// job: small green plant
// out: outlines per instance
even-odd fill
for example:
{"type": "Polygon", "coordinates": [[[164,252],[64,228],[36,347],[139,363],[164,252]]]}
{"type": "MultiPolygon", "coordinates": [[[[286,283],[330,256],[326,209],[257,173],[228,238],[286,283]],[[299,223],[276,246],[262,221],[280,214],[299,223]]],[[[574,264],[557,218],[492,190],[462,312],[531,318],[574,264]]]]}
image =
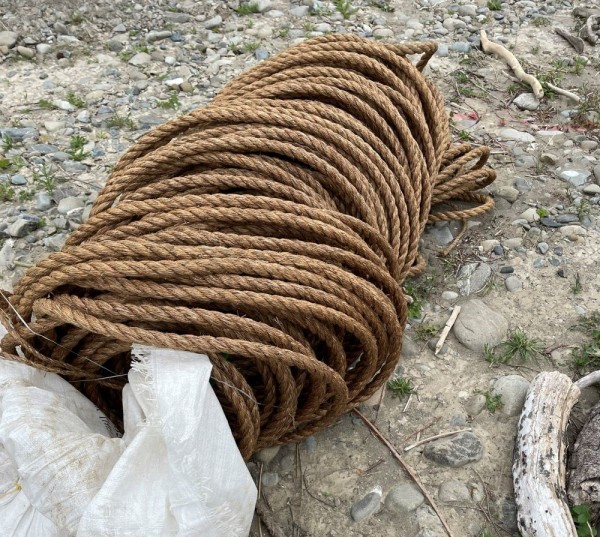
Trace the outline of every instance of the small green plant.
{"type": "Polygon", "coordinates": [[[6,158],[1,158],[0,161],[0,170],[8,169],[11,165],[12,164],[10,159],[6,158]]]}
{"type": "Polygon", "coordinates": [[[8,152],[9,151],[15,146],[13,138],[10,135],[6,134],[2,137],[2,149],[4,153],[8,152]]]}
{"type": "Polygon", "coordinates": [[[164,109],[170,109],[177,110],[180,106],[180,102],[176,91],[169,96],[168,100],[161,100],[157,101],[157,107],[164,109]]]}
{"type": "Polygon", "coordinates": [[[127,127],[131,130],[135,129],[135,123],[131,118],[129,114],[126,116],[115,113],[111,118],[106,121],[106,126],[110,128],[123,128],[127,127]]]}
{"type": "Polygon", "coordinates": [[[38,106],[43,109],[49,110],[53,110],[58,108],[55,104],[50,101],[46,99],[40,99],[42,100],[38,101],[38,106]]]}
{"type": "Polygon", "coordinates": [[[47,223],[45,218],[43,217],[41,217],[38,221],[36,227],[36,229],[40,229],[46,226],[47,223]]]}
{"type": "Polygon", "coordinates": [[[314,23],[310,21],[306,21],[303,25],[303,29],[305,33],[309,33],[314,31],[315,27],[314,23]]]}
{"type": "Polygon", "coordinates": [[[12,159],[12,166],[15,171],[18,171],[27,165],[26,161],[25,160],[22,156],[23,155],[15,155],[12,159]]]}
{"type": "Polygon", "coordinates": [[[579,273],[576,273],[574,283],[572,287],[571,288],[571,292],[575,295],[581,294],[581,293],[583,289],[581,279],[579,273]]]}
{"type": "Polygon", "coordinates": [[[492,0],[488,1],[487,6],[490,11],[498,11],[502,9],[502,6],[500,1],[495,0],[492,0]]]}
{"type": "Polygon", "coordinates": [[[83,108],[85,105],[85,101],[83,101],[80,97],[76,96],[74,92],[70,91],[67,95],[67,100],[69,103],[77,108],[83,108]]]}
{"type": "Polygon", "coordinates": [[[290,26],[288,25],[287,25],[280,28],[278,33],[279,37],[284,38],[288,36],[290,30],[290,26]]]}
{"type": "Polygon", "coordinates": [[[37,185],[46,190],[49,195],[53,194],[56,187],[57,181],[55,173],[53,169],[44,162],[40,171],[33,171],[32,176],[33,183],[37,185]]]}
{"type": "Polygon", "coordinates": [[[82,23],[83,21],[83,17],[81,13],[77,11],[75,11],[70,17],[70,23],[74,25],[77,25],[82,23]]]}
{"type": "Polygon", "coordinates": [[[492,365],[501,364],[506,364],[518,358],[522,363],[533,359],[540,355],[542,350],[542,346],[540,341],[527,335],[522,329],[518,328],[509,333],[508,338],[504,341],[493,347],[488,345],[484,346],[484,359],[492,365]]]}
{"type": "Polygon", "coordinates": [[[575,325],[572,328],[580,331],[591,337],[591,340],[585,343],[579,348],[575,350],[572,354],[576,370],[581,374],[600,369],[600,312],[596,311],[583,318],[575,325]]]}
{"type": "Polygon", "coordinates": [[[415,334],[415,339],[418,341],[426,341],[430,339],[435,336],[438,332],[440,328],[439,326],[434,324],[428,323],[422,323],[414,326],[415,334]]]}
{"type": "Polygon", "coordinates": [[[546,208],[540,207],[536,209],[536,211],[537,215],[541,218],[544,218],[548,216],[549,214],[548,210],[546,208]]]}
{"type": "Polygon", "coordinates": [[[0,202],[4,202],[11,201],[14,199],[15,193],[14,188],[9,184],[3,182],[1,183],[0,184],[0,202]]]}
{"type": "Polygon", "coordinates": [[[389,3],[384,0],[371,0],[369,4],[371,6],[379,9],[382,11],[392,13],[395,11],[395,8],[389,4],[389,3]]]}
{"type": "Polygon", "coordinates": [[[591,521],[592,518],[590,505],[582,504],[583,505],[572,506],[571,509],[572,518],[575,525],[578,537],[596,537],[598,534],[597,530],[592,526],[591,521]]]}
{"type": "Polygon", "coordinates": [[[253,42],[248,42],[243,44],[243,50],[248,53],[256,51],[259,48],[260,44],[258,41],[251,41],[253,42]]]}
{"type": "Polygon", "coordinates": [[[392,393],[392,398],[401,398],[414,392],[414,388],[412,383],[409,379],[400,376],[396,376],[388,382],[387,386],[392,393]]]}
{"type": "Polygon", "coordinates": [[[489,390],[485,392],[480,392],[485,398],[485,408],[492,414],[499,410],[503,407],[502,398],[501,394],[493,395],[489,390]]]}
{"type": "Polygon", "coordinates": [[[236,12],[240,15],[247,15],[255,13],[258,13],[259,8],[258,3],[252,2],[248,2],[250,3],[242,3],[236,10],[236,12]]]}
{"type": "Polygon", "coordinates": [[[34,193],[32,190],[21,190],[18,195],[18,198],[20,202],[25,202],[29,201],[33,199],[34,193]]]}
{"type": "Polygon", "coordinates": [[[349,18],[359,10],[353,7],[352,6],[351,0],[335,0],[335,5],[338,12],[342,15],[345,20],[349,18]]]}
{"type": "Polygon", "coordinates": [[[470,141],[473,139],[472,138],[469,132],[465,130],[460,130],[458,133],[459,138],[462,140],[466,141],[470,141]]]}
{"type": "Polygon", "coordinates": [[[67,151],[71,156],[73,160],[77,161],[81,161],[85,159],[88,155],[88,153],[84,151],[84,147],[87,142],[87,140],[84,136],[76,135],[71,137],[69,150],[67,151]]]}

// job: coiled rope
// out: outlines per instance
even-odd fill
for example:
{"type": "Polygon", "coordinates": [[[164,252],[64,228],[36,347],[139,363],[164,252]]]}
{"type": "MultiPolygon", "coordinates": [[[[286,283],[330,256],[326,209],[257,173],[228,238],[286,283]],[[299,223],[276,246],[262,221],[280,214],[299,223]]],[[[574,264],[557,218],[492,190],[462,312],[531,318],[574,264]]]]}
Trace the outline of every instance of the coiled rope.
{"type": "Polygon", "coordinates": [[[433,43],[390,45],[348,35],[331,35],[303,42],[256,66],[232,81],[209,106],[175,119],[143,136],[120,160],[94,204],[89,220],[72,233],[64,247],[27,271],[2,309],[11,330],[1,344],[7,356],[64,376],[118,423],[121,404],[119,396],[129,368],[131,342],[208,354],[213,364],[213,383],[244,458],[260,447],[297,440],[321,429],[374,393],[393,371],[399,357],[408,308],[401,286],[405,278],[422,270],[424,264],[418,254],[419,240],[427,222],[475,217],[494,205],[490,198],[476,191],[494,181],[494,172],[485,166],[489,149],[466,144],[450,145],[449,126],[441,95],[421,73],[437,46],[433,43]],[[406,55],[420,55],[415,66],[406,55]]]}

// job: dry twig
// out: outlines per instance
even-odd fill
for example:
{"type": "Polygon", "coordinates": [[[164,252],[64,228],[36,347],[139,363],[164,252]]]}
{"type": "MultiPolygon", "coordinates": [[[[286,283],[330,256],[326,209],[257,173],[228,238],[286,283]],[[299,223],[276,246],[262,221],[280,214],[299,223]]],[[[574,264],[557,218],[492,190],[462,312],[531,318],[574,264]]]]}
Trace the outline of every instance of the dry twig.
{"type": "Polygon", "coordinates": [[[451,329],[455,323],[458,316],[461,310],[461,306],[455,306],[453,310],[451,315],[446,323],[438,340],[436,344],[434,354],[436,355],[440,352],[451,329]]]}
{"type": "Polygon", "coordinates": [[[472,431],[472,428],[465,428],[455,431],[449,431],[428,437],[422,440],[416,442],[404,448],[405,452],[409,451],[414,448],[437,439],[455,435],[463,432],[467,432],[472,431]]]}

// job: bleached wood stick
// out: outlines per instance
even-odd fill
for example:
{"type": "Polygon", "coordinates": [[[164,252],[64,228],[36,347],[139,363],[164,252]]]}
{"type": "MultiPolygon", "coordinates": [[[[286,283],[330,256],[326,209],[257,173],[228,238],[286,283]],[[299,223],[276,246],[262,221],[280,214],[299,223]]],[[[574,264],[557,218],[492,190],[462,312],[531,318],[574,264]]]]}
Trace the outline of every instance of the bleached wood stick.
{"type": "Polygon", "coordinates": [[[498,55],[497,56],[501,59],[512,69],[518,79],[530,85],[536,98],[541,99],[544,95],[543,89],[536,77],[525,72],[520,63],[510,51],[500,44],[492,42],[488,39],[486,31],[482,28],[480,37],[482,48],[485,53],[498,55]]]}
{"type": "Polygon", "coordinates": [[[455,323],[458,316],[461,310],[461,306],[455,306],[450,317],[446,323],[438,340],[436,344],[434,354],[436,355],[440,352],[449,333],[451,329],[455,323]]]}
{"type": "Polygon", "coordinates": [[[566,470],[565,466],[566,450],[565,433],[570,413],[580,394],[580,389],[565,375],[558,372],[543,372],[536,376],[530,386],[519,422],[513,466],[513,478],[518,515],[518,526],[523,537],[578,537],[566,500],[566,470]]]}
{"type": "Polygon", "coordinates": [[[423,444],[428,443],[437,439],[455,435],[463,432],[467,432],[472,431],[472,428],[465,428],[459,430],[453,431],[449,431],[428,437],[422,440],[420,440],[404,448],[405,452],[415,448],[423,444]]]}
{"type": "Polygon", "coordinates": [[[558,94],[562,95],[571,99],[576,102],[580,102],[581,98],[574,93],[571,92],[558,87],[550,83],[547,83],[548,87],[552,90],[558,94]]]}

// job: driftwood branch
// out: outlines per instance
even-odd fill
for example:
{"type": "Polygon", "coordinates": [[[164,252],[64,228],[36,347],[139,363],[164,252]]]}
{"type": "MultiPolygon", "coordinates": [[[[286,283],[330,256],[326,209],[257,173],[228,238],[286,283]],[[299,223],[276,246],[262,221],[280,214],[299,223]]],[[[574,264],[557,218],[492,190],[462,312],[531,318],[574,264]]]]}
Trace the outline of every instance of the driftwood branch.
{"type": "Polygon", "coordinates": [[[455,306],[450,317],[449,318],[444,327],[436,345],[434,354],[437,355],[441,350],[450,331],[455,323],[458,316],[461,310],[461,306],[455,306]]]}
{"type": "Polygon", "coordinates": [[[600,28],[600,14],[593,14],[587,18],[585,29],[586,38],[592,45],[596,44],[598,40],[598,36],[600,28]]]}
{"type": "Polygon", "coordinates": [[[575,444],[570,465],[573,469],[569,472],[569,479],[568,496],[573,505],[590,504],[600,504],[600,453],[598,446],[600,435],[600,404],[597,404],[590,412],[575,444]]]}
{"type": "Polygon", "coordinates": [[[518,518],[519,529],[524,537],[578,537],[566,500],[566,469],[565,465],[566,451],[565,433],[571,409],[579,398],[580,390],[567,376],[558,372],[543,372],[536,376],[530,386],[518,426],[517,441],[513,465],[513,477],[516,500],[519,513],[518,518]]]}
{"type": "Polygon", "coordinates": [[[544,92],[542,86],[536,77],[525,72],[520,63],[510,51],[500,44],[492,42],[488,39],[486,31],[482,29],[480,37],[482,49],[485,53],[494,54],[504,61],[513,71],[519,80],[530,85],[536,98],[540,99],[544,96],[544,92]]]}
{"type": "Polygon", "coordinates": [[[583,54],[585,45],[583,40],[576,36],[574,36],[562,28],[556,27],[554,29],[557,34],[568,42],[575,50],[579,54],[583,54]]]}
{"type": "Polygon", "coordinates": [[[558,94],[562,95],[571,99],[576,102],[580,102],[581,98],[575,94],[571,92],[558,87],[548,82],[547,81],[548,88],[549,88],[558,94]]]}

